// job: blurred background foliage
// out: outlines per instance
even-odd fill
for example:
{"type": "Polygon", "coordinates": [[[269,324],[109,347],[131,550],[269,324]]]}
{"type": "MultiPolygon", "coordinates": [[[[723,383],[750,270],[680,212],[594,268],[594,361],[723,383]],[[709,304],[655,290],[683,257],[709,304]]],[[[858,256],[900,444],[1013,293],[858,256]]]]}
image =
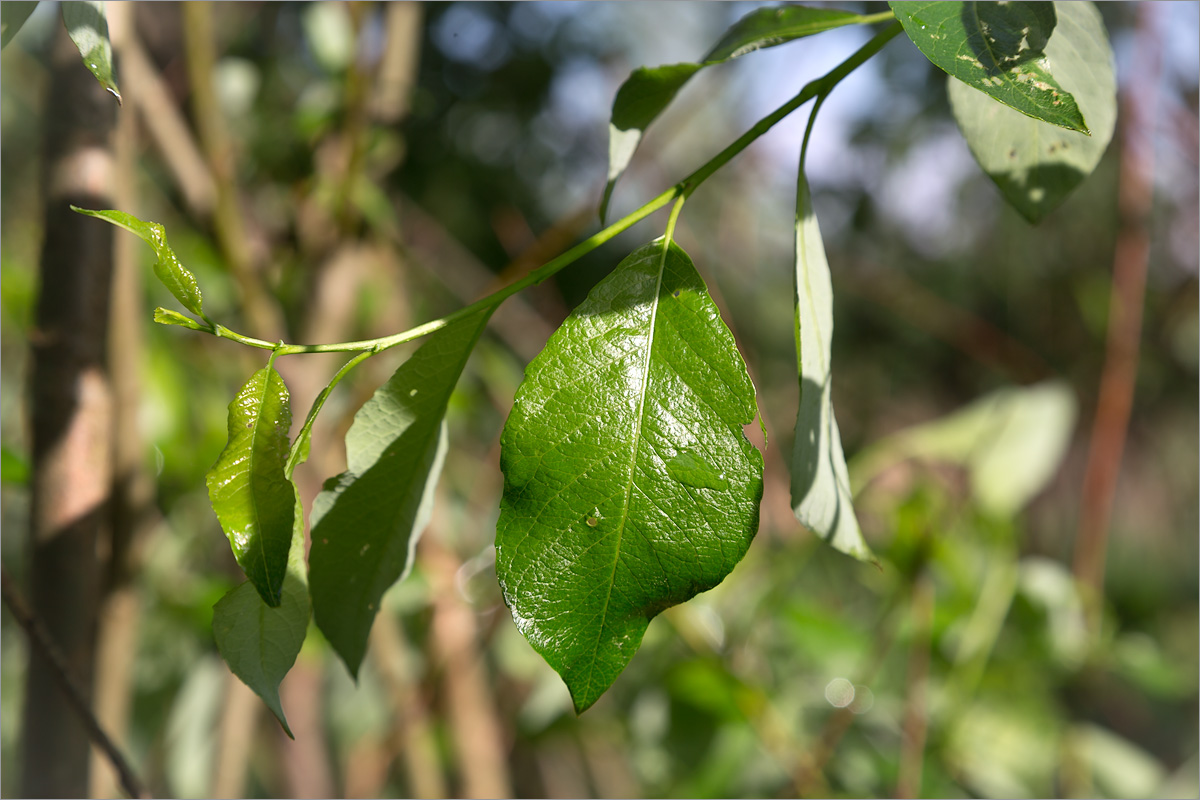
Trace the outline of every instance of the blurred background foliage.
{"type": "MultiPolygon", "coordinates": [[[[126,698],[106,720],[155,795],[232,796],[1197,796],[1198,581],[1197,4],[1102,4],[1124,90],[1139,86],[1139,47],[1158,51],[1150,262],[1135,400],[1111,521],[1104,597],[1094,607],[1073,576],[1083,477],[1104,354],[1123,139],[1121,129],[1095,174],[1038,228],[1025,224],[975,166],[949,115],[943,78],[902,36],[832,95],[815,127],[811,178],[835,283],[834,399],[852,470],[860,479],[859,512],[880,566],[859,564],[824,547],[790,516],[786,470],[797,397],[791,302],[793,188],[804,110],[721,171],[688,203],[677,230],[733,328],[755,379],[770,440],[762,528],[749,554],[722,586],[658,618],[628,670],[591,711],[576,719],[564,686],[516,632],[495,584],[491,546],[499,496],[498,437],[524,366],[571,307],[630,250],[660,233],[666,217],[656,216],[504,307],[473,357],[450,406],[451,450],[413,576],[389,593],[357,688],[314,628],[282,692],[295,743],[227,671],[211,641],[211,606],[239,580],[202,480],[224,443],[226,405],[263,354],[150,322],[150,309],[171,299],[150,277],[150,249],[118,242],[118,255],[141,267],[132,324],[138,345],[112,353],[138,369],[136,430],[149,489],[128,558],[133,611],[100,632],[131,642],[97,678],[96,696],[126,698]],[[1066,453],[1032,503],[988,505],[970,479],[970,453],[916,461],[871,445],[911,426],[938,420],[989,392],[1057,377],[1076,413],[1052,415],[990,475],[1037,470],[1038,442],[1061,437],[1066,453]]],[[[231,4],[108,4],[124,105],[117,134],[122,209],[164,223],[180,259],[198,275],[210,317],[255,336],[326,342],[387,334],[448,312],[537,265],[596,228],[612,95],[633,67],[696,59],[753,3],[235,3],[231,4]]],[[[24,575],[28,505],[27,368],[42,224],[41,139],[50,114],[44,51],[59,22],[44,2],[1,60],[3,563],[15,578],[24,575]]],[[[699,74],[648,136],[614,199],[619,215],[671,184],[868,37],[844,28],[699,74]]],[[[307,507],[323,479],[344,468],[340,440],[355,409],[404,357],[394,351],[355,371],[326,406],[301,483],[307,507]]],[[[1,667],[4,795],[17,787],[26,642],[5,613],[1,667]]],[[[306,356],[281,363],[299,419],[339,361],[306,356]]],[[[106,763],[93,760],[93,793],[117,792],[106,763]]]]}

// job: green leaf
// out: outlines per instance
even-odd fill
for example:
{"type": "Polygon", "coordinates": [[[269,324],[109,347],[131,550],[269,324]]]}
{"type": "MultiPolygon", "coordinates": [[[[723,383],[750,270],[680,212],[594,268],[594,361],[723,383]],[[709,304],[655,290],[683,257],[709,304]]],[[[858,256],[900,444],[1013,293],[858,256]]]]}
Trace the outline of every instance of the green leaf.
{"type": "Polygon", "coordinates": [[[86,66],[101,85],[121,102],[121,96],[114,77],[113,57],[106,18],[104,2],[100,0],[73,0],[61,3],[63,21],[70,37],[78,49],[86,66]]]}
{"type": "Polygon", "coordinates": [[[1073,392],[1064,381],[1049,381],[1028,387],[1009,387],[997,390],[944,417],[906,429],[876,442],[855,460],[853,475],[856,488],[864,485],[890,465],[913,458],[954,462],[968,469],[973,490],[982,508],[997,515],[1010,516],[1020,510],[1051,481],[1067,451],[1078,411],[1073,392]]]}
{"type": "Polygon", "coordinates": [[[153,319],[155,323],[166,325],[180,326],[195,330],[205,330],[204,326],[192,319],[178,312],[160,307],[155,308],[153,319]]]}
{"type": "Polygon", "coordinates": [[[1081,112],[1090,123],[1091,136],[1049,125],[994,102],[958,80],[948,78],[948,90],[952,111],[977,161],[998,186],[1009,203],[1029,220],[1036,223],[1061,203],[1095,168],[1112,138],[1118,105],[1112,53],[1098,9],[1090,2],[1055,3],[1058,23],[1044,50],[1060,84],[1071,92],[1081,112]]]}
{"type": "Polygon", "coordinates": [[[252,584],[246,581],[224,596],[214,607],[213,632],[218,650],[236,676],[257,693],[276,717],[289,737],[294,738],[283,711],[278,689],[282,680],[294,663],[305,639],[310,609],[304,562],[303,514],[298,494],[294,494],[294,528],[280,604],[276,609],[266,605],[252,584]]]}
{"type": "Polygon", "coordinates": [[[611,113],[608,179],[600,209],[600,217],[603,224],[615,184],[630,162],[646,128],[669,104],[683,85],[700,69],[728,61],[759,49],[776,46],[800,38],[864,20],[860,15],[840,10],[795,6],[761,8],[749,13],[732,26],[700,62],[640,68],[633,71],[617,92],[611,113]]]}
{"type": "Polygon", "coordinates": [[[384,592],[407,573],[420,534],[427,523],[446,448],[444,418],[450,395],[490,315],[490,309],[461,319],[432,334],[358,412],[346,437],[348,471],[327,481],[313,504],[310,585],[316,622],[356,678],[365,652],[369,632],[384,592]]]}
{"type": "Polygon", "coordinates": [[[7,45],[21,28],[35,9],[37,5],[36,0],[32,2],[21,0],[5,0],[0,6],[0,50],[7,45]]]}
{"type": "Polygon", "coordinates": [[[798,520],[836,549],[861,560],[870,560],[872,555],[862,536],[853,507],[845,458],[831,400],[831,348],[833,328],[833,304],[831,276],[806,180],[801,175],[797,201],[795,297],[796,341],[801,388],[793,454],[791,487],[793,510],[798,520]]]}
{"type": "Polygon", "coordinates": [[[652,617],[720,583],[744,555],[758,527],[763,458],[742,432],[757,414],[755,392],[733,338],[686,253],[660,239],[633,252],[572,313],[528,367],[501,438],[501,465],[505,481],[496,538],[496,572],[519,630],[565,681],[579,713],[591,706],[614,681],[633,656],[652,617]]]}
{"type": "Polygon", "coordinates": [[[144,221],[124,212],[113,210],[92,210],[71,206],[72,210],[85,215],[102,219],[133,233],[151,245],[158,257],[153,269],[157,277],[186,309],[208,321],[202,310],[202,299],[195,276],[180,264],[178,259],[168,244],[163,226],[157,223],[144,221]]]}
{"type": "Polygon", "coordinates": [[[1074,98],[1056,80],[1058,62],[1052,62],[1056,74],[1051,74],[1051,61],[1044,52],[1057,21],[1053,2],[889,2],[908,36],[928,59],[946,72],[997,101],[1031,117],[1072,130],[1088,133],[1088,128],[1074,98]]]}
{"type": "Polygon", "coordinates": [[[256,372],[237,394],[228,409],[228,444],[207,476],[207,486],[214,511],[231,544],[235,558],[264,601],[271,607],[279,607],[295,520],[294,489],[284,470],[289,450],[288,434],[291,423],[291,415],[288,389],[272,365],[256,372]]]}

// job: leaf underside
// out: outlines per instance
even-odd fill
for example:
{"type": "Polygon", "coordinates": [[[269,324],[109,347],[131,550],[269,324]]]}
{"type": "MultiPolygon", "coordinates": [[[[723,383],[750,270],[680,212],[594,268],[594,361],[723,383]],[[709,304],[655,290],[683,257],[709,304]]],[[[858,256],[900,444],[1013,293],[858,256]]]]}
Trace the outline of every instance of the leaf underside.
{"type": "Polygon", "coordinates": [[[1057,207],[1095,168],[1111,140],[1115,124],[1117,106],[1113,56],[1099,12],[1091,2],[1055,3],[1058,23],[1044,50],[1062,87],[1069,89],[1090,126],[1091,136],[1047,124],[999,104],[954,78],[947,78],[951,109],[975,158],[1000,189],[1007,201],[1030,222],[1036,223],[1057,207]]]}
{"type": "Polygon", "coordinates": [[[279,606],[295,521],[295,489],[284,470],[290,446],[288,436],[291,420],[290,401],[286,385],[271,365],[255,372],[230,403],[228,418],[228,442],[206,479],[211,502],[218,519],[230,542],[235,558],[264,601],[271,607],[279,606]]]}
{"type": "Polygon", "coordinates": [[[303,553],[303,514],[297,493],[295,497],[295,523],[280,605],[276,609],[266,605],[251,583],[245,582],[228,593],[214,606],[213,633],[218,650],[234,674],[259,695],[278,720],[289,737],[294,738],[284,714],[279,694],[279,685],[296,660],[305,639],[310,612],[303,553]]]}
{"type": "Polygon", "coordinates": [[[79,51],[85,65],[93,74],[99,83],[120,102],[121,96],[114,75],[113,57],[103,0],[72,0],[61,4],[63,21],[70,37],[79,51]]]}
{"type": "Polygon", "coordinates": [[[36,0],[31,1],[19,0],[5,0],[0,6],[0,49],[7,46],[12,39],[22,27],[37,6],[36,0]]]}
{"type": "Polygon", "coordinates": [[[408,572],[419,535],[429,520],[434,491],[445,453],[444,416],[452,391],[490,315],[490,308],[454,323],[432,334],[358,412],[346,437],[348,471],[328,480],[313,504],[309,583],[316,622],[355,678],[365,654],[369,632],[385,591],[408,572]]]}
{"type": "Polygon", "coordinates": [[[1055,30],[1057,20],[1053,2],[932,2],[922,0],[915,2],[893,2],[889,3],[908,36],[929,60],[944,71],[997,101],[1033,118],[1071,130],[1087,133],[1088,127],[1075,99],[1057,81],[1057,63],[1052,64],[1044,51],[1055,30]]]}
{"type": "Polygon", "coordinates": [[[833,305],[831,276],[807,183],[801,175],[797,201],[795,299],[796,342],[801,384],[800,403],[795,432],[791,485],[793,510],[798,520],[836,549],[861,560],[871,560],[872,555],[862,536],[852,504],[852,496],[845,458],[831,399],[831,351],[833,327],[833,305]]]}
{"type": "Polygon", "coordinates": [[[633,252],[574,310],[527,369],[501,438],[501,468],[506,478],[496,536],[496,571],[519,631],[564,679],[579,713],[591,706],[619,675],[636,651],[650,620],[660,612],[718,584],[744,555],[757,529],[762,486],[762,457],[742,432],[758,413],[754,390],[733,339],[688,256],[678,247],[660,239],[633,252]]]}
{"type": "Polygon", "coordinates": [[[763,7],[750,12],[733,25],[701,61],[635,69],[618,90],[614,100],[610,125],[608,178],[600,208],[600,217],[603,224],[615,184],[630,162],[646,129],[669,104],[685,83],[702,68],[723,63],[757,50],[784,44],[793,40],[857,22],[861,15],[840,10],[797,6],[763,7]]]}

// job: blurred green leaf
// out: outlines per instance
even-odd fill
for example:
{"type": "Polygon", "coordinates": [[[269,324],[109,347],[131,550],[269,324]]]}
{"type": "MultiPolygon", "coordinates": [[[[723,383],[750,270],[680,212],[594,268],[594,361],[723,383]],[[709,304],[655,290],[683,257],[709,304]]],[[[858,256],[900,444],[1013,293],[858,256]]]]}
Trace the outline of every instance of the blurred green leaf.
{"type": "Polygon", "coordinates": [[[1069,88],[1081,111],[1090,123],[1091,135],[1056,127],[999,104],[957,79],[947,78],[952,111],[977,161],[1001,190],[1008,202],[1031,222],[1037,222],[1056,207],[1094,170],[1112,138],[1117,110],[1113,57],[1099,12],[1092,3],[1080,2],[1055,3],[1058,23],[1044,50],[1062,87],[1069,88]]]}
{"type": "Polygon", "coordinates": [[[168,244],[163,226],[159,223],[143,221],[134,216],[118,210],[91,210],[71,206],[72,210],[85,215],[105,220],[140,237],[154,249],[157,259],[153,267],[156,276],[185,308],[207,321],[202,309],[202,298],[195,276],[182,265],[168,244]]]}
{"type": "Polygon", "coordinates": [[[741,431],[758,413],[754,390],[732,337],[687,254],[661,238],[632,252],[572,313],[528,367],[502,435],[501,466],[506,478],[496,536],[496,572],[518,628],[566,682],[578,713],[591,706],[629,663],[654,615],[718,584],[744,555],[756,531],[762,488],[762,456],[741,431]]]}
{"type": "Polygon", "coordinates": [[[462,319],[432,334],[358,412],[346,436],[347,471],[328,480],[313,505],[309,580],[316,622],[354,676],[358,675],[372,624],[385,591],[408,573],[419,536],[429,521],[435,489],[446,451],[445,414],[451,393],[490,315],[489,309],[462,319]]]}
{"type": "Polygon", "coordinates": [[[213,633],[218,650],[236,676],[257,693],[276,717],[289,737],[294,738],[283,711],[279,694],[279,685],[293,665],[305,639],[310,613],[310,606],[304,564],[303,511],[296,493],[293,534],[280,604],[275,609],[266,605],[251,582],[244,582],[224,596],[213,609],[213,633]]]}
{"type": "Polygon", "coordinates": [[[29,2],[25,0],[5,0],[0,6],[0,50],[7,45],[21,28],[37,6],[36,0],[29,2]]]}
{"type": "Polygon", "coordinates": [[[0,446],[0,482],[11,485],[26,485],[29,480],[31,469],[27,458],[8,446],[0,446]]]}
{"type": "Polygon", "coordinates": [[[833,298],[830,272],[806,179],[801,175],[798,186],[795,244],[795,333],[801,388],[793,454],[791,489],[793,510],[799,521],[837,550],[861,560],[870,560],[873,556],[862,536],[853,506],[845,458],[831,399],[831,361],[833,325],[833,298]]]}
{"type": "Polygon", "coordinates": [[[121,95],[115,80],[113,58],[103,0],[65,0],[61,4],[63,21],[70,37],[80,52],[85,65],[101,85],[121,103],[121,95]]]}
{"type": "Polygon", "coordinates": [[[702,68],[719,64],[757,50],[784,44],[793,40],[861,21],[860,15],[840,10],[799,6],[763,7],[750,12],[731,27],[701,61],[635,69],[618,90],[613,103],[609,133],[609,165],[608,178],[600,208],[600,217],[603,224],[615,184],[630,162],[646,128],[667,107],[684,84],[702,68]]]}
{"type": "Polygon", "coordinates": [[[876,442],[856,459],[853,472],[855,487],[860,488],[890,465],[912,458],[942,460],[962,465],[969,470],[972,488],[983,509],[1004,517],[1015,513],[1027,504],[1052,479],[1067,449],[1077,414],[1075,398],[1069,386],[1061,381],[1049,381],[1029,387],[1009,387],[992,393],[947,416],[905,430],[876,442]]]}
{"type": "Polygon", "coordinates": [[[928,59],[947,73],[999,102],[1033,118],[1070,130],[1088,133],[1088,128],[1075,100],[1051,73],[1051,61],[1044,52],[1057,23],[1054,5],[1048,2],[932,2],[922,1],[889,3],[908,36],[928,59]]]}
{"type": "Polygon", "coordinates": [[[291,422],[290,400],[286,384],[271,365],[255,372],[230,403],[228,417],[228,442],[206,480],[213,508],[231,544],[234,556],[267,605],[277,608],[280,604],[295,520],[294,488],[284,471],[289,449],[288,435],[291,422]]]}

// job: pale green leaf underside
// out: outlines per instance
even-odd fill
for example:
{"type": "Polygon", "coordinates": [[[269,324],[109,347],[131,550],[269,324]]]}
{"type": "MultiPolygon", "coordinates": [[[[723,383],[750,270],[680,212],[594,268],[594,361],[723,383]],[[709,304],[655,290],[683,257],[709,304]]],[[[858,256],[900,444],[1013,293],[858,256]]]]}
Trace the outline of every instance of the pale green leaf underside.
{"type": "Polygon", "coordinates": [[[408,572],[419,535],[428,522],[434,491],[446,449],[444,417],[451,393],[490,315],[490,308],[462,319],[430,335],[426,341],[359,410],[346,437],[348,471],[328,480],[313,504],[309,582],[316,622],[355,677],[366,650],[369,632],[385,591],[408,572]]]}
{"type": "Polygon", "coordinates": [[[295,522],[280,605],[276,608],[268,607],[250,582],[245,582],[224,596],[214,607],[213,634],[219,652],[235,675],[258,694],[279,721],[288,736],[294,738],[284,714],[279,694],[279,685],[293,665],[305,639],[310,612],[303,551],[303,518],[298,495],[296,495],[294,518],[295,522]]]}
{"type": "MultiPolygon", "coordinates": [[[[183,267],[168,244],[163,226],[159,223],[144,221],[130,214],[116,210],[98,210],[84,209],[72,206],[75,212],[105,220],[140,237],[154,249],[157,259],[153,268],[156,276],[186,309],[207,320],[202,311],[202,299],[195,276],[183,267]]],[[[166,324],[180,324],[176,320],[166,324]]]]}
{"type": "Polygon", "coordinates": [[[831,351],[833,328],[833,303],[830,271],[806,181],[801,177],[797,204],[795,293],[797,350],[801,388],[793,454],[791,487],[793,510],[798,520],[836,549],[861,560],[870,560],[872,555],[862,536],[854,510],[844,454],[831,400],[831,351]]]}
{"type": "Polygon", "coordinates": [[[518,629],[566,682],[578,712],[590,707],[608,688],[633,656],[651,619],[660,612],[718,584],[744,555],[757,529],[762,485],[762,457],[742,432],[758,413],[754,390],[733,339],[689,258],[681,249],[660,239],[633,252],[575,309],[527,369],[501,438],[501,467],[506,479],[496,537],[496,571],[518,629]]]}
{"type": "Polygon", "coordinates": [[[615,183],[628,166],[647,127],[667,107],[684,84],[702,68],[723,63],[759,49],[776,46],[800,38],[861,21],[860,15],[834,9],[783,6],[762,8],[750,12],[731,27],[701,61],[652,67],[643,67],[633,71],[616,93],[611,116],[608,178],[600,210],[601,222],[605,217],[615,183]]]}
{"type": "Polygon", "coordinates": [[[1092,3],[1080,2],[1055,2],[1058,23],[1044,50],[1060,84],[1072,94],[1090,126],[1091,136],[1050,125],[1003,106],[955,79],[947,78],[952,111],[977,161],[998,186],[1009,203],[1031,222],[1038,222],[1061,203],[1095,168],[1112,138],[1117,108],[1113,55],[1098,11],[1092,3]]]}
{"type": "Polygon", "coordinates": [[[1049,484],[1066,453],[1077,415],[1077,405],[1070,387],[1062,381],[1049,381],[1032,386],[999,389],[944,417],[903,430],[875,443],[853,463],[851,473],[857,490],[889,466],[908,459],[946,461],[967,467],[972,488],[982,508],[998,515],[1014,515],[1049,484]]]}
{"type": "Polygon", "coordinates": [[[121,96],[114,76],[113,57],[103,0],[72,0],[61,3],[63,21],[70,37],[81,54],[85,65],[103,87],[121,101],[121,96]]]}
{"type": "Polygon", "coordinates": [[[294,489],[284,470],[289,450],[290,404],[287,388],[274,367],[268,366],[254,373],[228,406],[228,444],[207,476],[207,484],[213,508],[230,542],[236,560],[266,603],[272,607],[279,606],[295,519],[294,489]]]}
{"type": "Polygon", "coordinates": [[[1024,114],[1067,129],[1088,133],[1088,127],[1075,99],[1056,79],[1058,65],[1045,54],[1044,49],[1055,31],[1056,19],[1053,3],[1047,2],[921,2],[893,2],[889,3],[908,36],[928,59],[947,73],[996,100],[1024,114]]]}

